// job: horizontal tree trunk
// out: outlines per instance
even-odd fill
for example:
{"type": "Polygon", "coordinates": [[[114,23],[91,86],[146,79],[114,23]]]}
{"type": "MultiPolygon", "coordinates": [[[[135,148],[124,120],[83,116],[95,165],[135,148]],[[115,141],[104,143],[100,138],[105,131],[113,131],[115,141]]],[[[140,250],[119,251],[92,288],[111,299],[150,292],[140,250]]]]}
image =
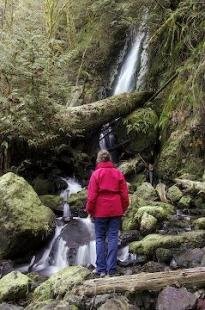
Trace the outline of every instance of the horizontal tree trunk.
{"type": "Polygon", "coordinates": [[[128,292],[132,293],[137,292],[148,290],[149,291],[159,291],[163,288],[169,285],[185,286],[190,287],[194,286],[199,287],[203,286],[205,283],[205,267],[200,267],[196,268],[184,269],[179,270],[163,272],[149,273],[142,273],[133,275],[123,276],[118,276],[110,278],[104,278],[88,280],[84,282],[84,284],[78,287],[74,288],[73,293],[79,295],[91,296],[110,293],[123,293],[128,292]]]}
{"type": "Polygon", "coordinates": [[[89,104],[71,108],[59,107],[59,111],[54,117],[54,121],[56,125],[56,129],[58,132],[60,127],[63,131],[72,136],[74,136],[77,134],[83,134],[101,126],[106,123],[114,119],[119,117],[130,113],[137,108],[140,107],[151,97],[152,93],[150,92],[136,92],[132,93],[126,93],[119,95],[111,97],[89,104]]]}
{"type": "Polygon", "coordinates": [[[177,177],[174,181],[176,182],[176,184],[181,186],[186,190],[188,191],[186,192],[201,192],[205,193],[205,182],[196,181],[192,181],[187,179],[177,179],[177,177]]]}

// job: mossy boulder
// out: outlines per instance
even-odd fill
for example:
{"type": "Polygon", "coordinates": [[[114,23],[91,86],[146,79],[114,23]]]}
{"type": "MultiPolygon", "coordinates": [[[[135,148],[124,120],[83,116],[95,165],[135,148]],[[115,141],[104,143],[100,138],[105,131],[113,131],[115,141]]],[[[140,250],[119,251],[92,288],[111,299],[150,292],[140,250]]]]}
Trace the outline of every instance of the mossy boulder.
{"type": "Polygon", "coordinates": [[[134,193],[133,198],[133,202],[135,201],[137,202],[138,200],[147,201],[154,201],[158,199],[158,196],[156,191],[153,186],[149,183],[147,182],[145,182],[141,184],[134,193]]]}
{"type": "Polygon", "coordinates": [[[118,126],[118,132],[117,134],[119,138],[119,143],[123,142],[128,139],[130,140],[127,146],[127,151],[134,153],[140,152],[146,149],[155,144],[157,136],[157,128],[158,118],[156,113],[150,108],[141,108],[136,111],[130,114],[125,119],[123,123],[118,126]]]}
{"type": "Polygon", "coordinates": [[[138,157],[125,161],[121,162],[119,166],[118,167],[122,172],[124,175],[128,176],[133,175],[140,172],[143,168],[144,166],[140,158],[138,157]]]}
{"type": "Polygon", "coordinates": [[[181,208],[189,208],[191,204],[192,200],[191,196],[187,195],[182,197],[181,197],[180,201],[179,199],[178,206],[181,208]]]}
{"type": "Polygon", "coordinates": [[[132,242],[130,245],[130,250],[135,253],[150,256],[155,254],[156,249],[161,248],[181,248],[179,247],[184,246],[203,247],[205,244],[205,230],[195,230],[197,231],[186,232],[176,235],[170,235],[152,234],[147,236],[140,241],[132,242]]]}
{"type": "Polygon", "coordinates": [[[146,213],[149,215],[153,216],[155,219],[160,220],[164,220],[169,218],[174,212],[174,207],[171,205],[166,203],[160,202],[150,202],[150,205],[146,205],[146,201],[142,201],[145,205],[139,207],[139,206],[135,204],[131,205],[130,209],[128,211],[127,215],[123,219],[123,230],[128,231],[126,230],[138,229],[140,226],[141,220],[144,214],[146,213]]]}
{"type": "Polygon", "coordinates": [[[27,276],[22,274],[22,273],[15,271],[13,271],[5,276],[1,279],[0,280],[0,302],[9,301],[16,301],[26,297],[29,292],[31,284],[31,279],[27,276]]]}
{"type": "Polygon", "coordinates": [[[61,197],[58,195],[40,195],[39,197],[43,205],[44,205],[54,211],[63,211],[62,209],[62,205],[61,205],[63,201],[62,197],[61,197]]]}
{"type": "Polygon", "coordinates": [[[72,207],[74,209],[78,209],[83,207],[85,203],[86,199],[86,190],[84,189],[80,191],[77,193],[73,194],[72,193],[68,199],[68,202],[71,208],[72,207]]]}
{"type": "Polygon", "coordinates": [[[156,257],[158,262],[163,263],[170,263],[171,260],[173,256],[172,251],[170,249],[162,248],[157,248],[156,251],[156,257]]]}
{"type": "Polygon", "coordinates": [[[205,217],[200,217],[202,218],[199,218],[194,221],[194,225],[196,229],[205,229],[205,217]]]}
{"type": "Polygon", "coordinates": [[[141,220],[140,227],[140,231],[147,233],[150,232],[154,231],[156,229],[157,219],[153,216],[145,212],[142,217],[141,220]]]}
{"type": "Polygon", "coordinates": [[[0,177],[0,232],[1,230],[0,239],[0,258],[11,258],[26,254],[28,251],[33,250],[42,244],[42,243],[52,232],[55,226],[55,215],[51,210],[43,205],[38,196],[33,189],[23,178],[18,176],[10,172],[0,177]]]}
{"type": "Polygon", "coordinates": [[[170,187],[167,192],[167,197],[170,201],[174,203],[178,201],[182,198],[183,194],[181,190],[175,185],[174,185],[170,187]]]}
{"type": "Polygon", "coordinates": [[[33,296],[33,301],[43,301],[51,299],[55,299],[57,296],[64,297],[64,296],[69,294],[74,286],[82,283],[85,278],[90,274],[89,270],[83,267],[79,266],[73,266],[71,267],[67,267],[57,273],[53,275],[46,281],[38,287],[35,290],[33,296]]]}

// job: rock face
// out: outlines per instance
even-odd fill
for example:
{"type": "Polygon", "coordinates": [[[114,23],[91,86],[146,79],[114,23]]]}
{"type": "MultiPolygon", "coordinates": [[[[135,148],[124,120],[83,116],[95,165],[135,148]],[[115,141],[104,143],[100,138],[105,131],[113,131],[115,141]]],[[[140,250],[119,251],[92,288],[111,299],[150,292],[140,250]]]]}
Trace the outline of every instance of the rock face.
{"type": "Polygon", "coordinates": [[[31,282],[30,278],[24,275],[19,272],[14,271],[4,276],[0,281],[0,302],[9,301],[14,301],[18,300],[22,298],[25,298],[28,293],[30,288],[31,282]]]}
{"type": "Polygon", "coordinates": [[[197,297],[193,294],[189,292],[188,292],[186,288],[182,288],[178,289],[173,287],[167,287],[159,294],[157,302],[156,310],[180,310],[193,309],[196,303],[197,297]]]}
{"type": "Polygon", "coordinates": [[[24,254],[31,250],[33,250],[39,246],[46,237],[50,235],[54,227],[54,221],[55,217],[52,211],[43,205],[33,189],[23,178],[18,176],[13,173],[7,173],[0,178],[0,232],[1,230],[0,239],[0,258],[16,257],[24,254]]]}
{"type": "Polygon", "coordinates": [[[38,287],[35,289],[33,297],[35,302],[36,301],[43,301],[55,298],[57,296],[64,297],[62,296],[68,295],[73,287],[74,286],[80,284],[85,278],[85,277],[89,275],[90,271],[87,269],[83,267],[79,266],[71,266],[73,267],[68,267],[55,274],[52,276],[46,281],[38,287]]]}

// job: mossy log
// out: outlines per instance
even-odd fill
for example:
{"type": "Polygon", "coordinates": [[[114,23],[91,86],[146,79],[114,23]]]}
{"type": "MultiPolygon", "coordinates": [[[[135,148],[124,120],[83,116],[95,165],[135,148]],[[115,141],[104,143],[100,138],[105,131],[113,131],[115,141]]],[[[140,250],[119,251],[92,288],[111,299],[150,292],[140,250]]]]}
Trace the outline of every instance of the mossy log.
{"type": "Polygon", "coordinates": [[[176,184],[181,186],[188,192],[200,192],[205,193],[205,182],[194,181],[186,179],[175,179],[176,184]]]}
{"type": "Polygon", "coordinates": [[[17,141],[24,141],[38,149],[42,147],[48,148],[62,142],[62,138],[66,137],[66,141],[80,137],[89,137],[95,130],[100,128],[104,124],[114,119],[128,114],[140,107],[151,97],[152,92],[135,92],[133,93],[125,93],[88,104],[76,107],[68,107],[57,104],[44,110],[36,108],[36,109],[33,113],[32,110],[26,110],[21,113],[16,113],[15,119],[11,118],[6,122],[7,116],[0,112],[0,119],[4,120],[0,126],[0,142],[6,140],[9,135],[9,141],[12,138],[17,141]]]}
{"type": "Polygon", "coordinates": [[[77,295],[95,296],[96,295],[114,293],[123,293],[127,292],[132,293],[144,291],[159,291],[163,288],[167,286],[172,285],[192,287],[199,287],[204,286],[205,282],[205,267],[200,267],[196,268],[184,269],[179,270],[151,273],[143,273],[132,275],[118,276],[110,278],[94,279],[85,281],[83,285],[75,288],[73,293],[77,295]]]}
{"type": "Polygon", "coordinates": [[[75,136],[77,133],[82,134],[99,127],[115,118],[131,113],[135,109],[140,107],[151,97],[152,93],[150,92],[135,92],[133,93],[126,93],[119,95],[110,97],[93,103],[71,108],[59,107],[59,112],[55,115],[53,120],[57,127],[56,128],[58,132],[61,127],[65,132],[71,136],[75,136]]]}

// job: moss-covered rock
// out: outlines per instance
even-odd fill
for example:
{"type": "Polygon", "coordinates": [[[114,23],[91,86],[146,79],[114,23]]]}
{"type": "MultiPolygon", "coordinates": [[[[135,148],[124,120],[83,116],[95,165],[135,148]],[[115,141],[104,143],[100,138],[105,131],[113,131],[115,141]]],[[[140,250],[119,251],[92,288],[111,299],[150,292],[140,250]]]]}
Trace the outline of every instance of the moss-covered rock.
{"type": "Polygon", "coordinates": [[[34,290],[33,299],[35,301],[43,301],[56,298],[57,296],[64,297],[67,293],[68,295],[73,287],[74,286],[79,284],[89,275],[90,271],[89,270],[83,267],[79,266],[74,266],[70,267],[67,267],[64,269],[53,275],[46,281],[34,290]]]}
{"type": "Polygon", "coordinates": [[[123,174],[127,176],[135,174],[141,171],[142,170],[144,165],[142,163],[141,159],[138,157],[122,162],[118,167],[122,172],[123,174]]]}
{"type": "Polygon", "coordinates": [[[143,239],[140,241],[132,242],[130,245],[130,250],[135,253],[138,254],[143,254],[148,256],[153,255],[158,248],[179,248],[184,245],[196,247],[197,246],[204,246],[205,244],[205,230],[199,230],[195,231],[187,232],[177,235],[168,235],[152,234],[147,236],[143,239]]]}
{"type": "Polygon", "coordinates": [[[154,231],[156,227],[157,221],[157,219],[153,216],[145,212],[142,216],[140,225],[140,229],[141,231],[146,233],[154,231]]]}
{"type": "Polygon", "coordinates": [[[31,282],[30,278],[17,271],[13,271],[5,276],[0,280],[0,302],[7,301],[14,301],[19,300],[26,297],[30,289],[31,282]]]}
{"type": "Polygon", "coordinates": [[[52,233],[55,225],[55,217],[53,212],[42,204],[39,198],[33,189],[23,178],[18,176],[13,173],[7,173],[0,178],[0,232],[1,230],[0,239],[0,258],[5,258],[23,255],[36,248],[52,233]]]}
{"type": "Polygon", "coordinates": [[[75,208],[77,209],[82,208],[85,203],[86,199],[86,190],[84,189],[80,191],[77,193],[73,194],[72,193],[68,199],[68,202],[71,207],[75,209],[75,208]]]}
{"type": "Polygon", "coordinates": [[[186,196],[181,197],[181,198],[178,203],[178,206],[181,208],[189,208],[191,204],[192,200],[191,196],[188,195],[186,196]]]}
{"type": "Polygon", "coordinates": [[[205,217],[200,217],[202,218],[199,218],[194,221],[194,225],[196,229],[205,229],[205,217]]]}
{"type": "Polygon", "coordinates": [[[145,182],[141,184],[134,193],[133,197],[133,201],[135,201],[137,199],[145,201],[154,201],[158,199],[158,196],[156,191],[153,186],[149,183],[147,182],[145,182]]]}
{"type": "Polygon", "coordinates": [[[130,114],[118,128],[118,132],[119,142],[122,142],[129,139],[130,141],[127,147],[127,150],[135,154],[144,150],[155,144],[157,136],[157,128],[158,118],[156,114],[152,109],[148,108],[141,108],[136,111],[130,114]]]}
{"type": "Polygon", "coordinates": [[[171,200],[171,202],[175,203],[176,202],[180,200],[183,195],[182,191],[175,185],[174,185],[170,187],[167,192],[167,198],[171,200]]]}
{"type": "Polygon", "coordinates": [[[156,251],[156,257],[158,261],[158,262],[163,263],[169,263],[171,260],[173,256],[172,251],[170,249],[162,248],[157,248],[156,251]]]}
{"type": "Polygon", "coordinates": [[[146,213],[152,216],[158,220],[163,220],[168,219],[170,215],[174,214],[174,207],[171,205],[166,203],[160,202],[150,202],[150,205],[146,205],[145,201],[141,201],[141,203],[143,202],[144,206],[139,206],[134,203],[132,206],[132,203],[125,218],[123,218],[123,230],[128,231],[126,230],[138,229],[140,226],[141,220],[144,214],[146,213]]]}
{"type": "Polygon", "coordinates": [[[39,197],[42,203],[42,204],[51,209],[54,211],[62,211],[62,206],[61,206],[63,199],[58,195],[40,195],[39,197]]]}

